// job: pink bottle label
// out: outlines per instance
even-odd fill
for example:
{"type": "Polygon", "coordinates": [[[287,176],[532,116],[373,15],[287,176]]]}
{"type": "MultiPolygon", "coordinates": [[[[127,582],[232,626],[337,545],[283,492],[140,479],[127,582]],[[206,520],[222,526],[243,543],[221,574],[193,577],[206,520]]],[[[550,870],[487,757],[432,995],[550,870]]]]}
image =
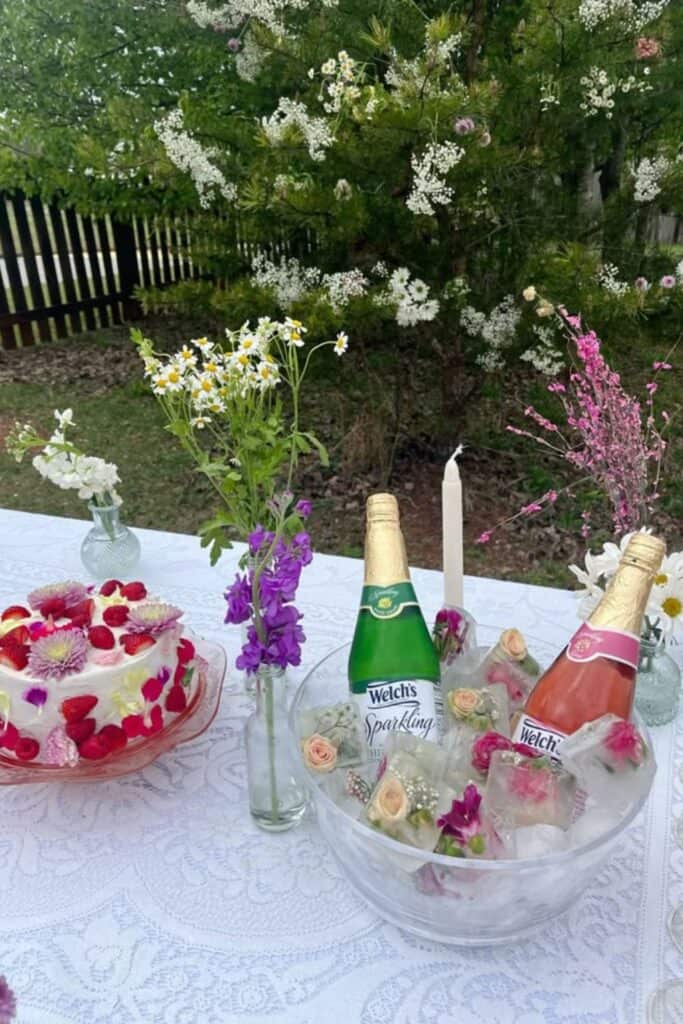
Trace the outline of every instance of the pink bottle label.
{"type": "Polygon", "coordinates": [[[567,648],[567,657],[574,662],[590,662],[602,656],[637,669],[639,662],[639,638],[634,634],[612,629],[596,629],[585,623],[572,638],[567,648]]]}

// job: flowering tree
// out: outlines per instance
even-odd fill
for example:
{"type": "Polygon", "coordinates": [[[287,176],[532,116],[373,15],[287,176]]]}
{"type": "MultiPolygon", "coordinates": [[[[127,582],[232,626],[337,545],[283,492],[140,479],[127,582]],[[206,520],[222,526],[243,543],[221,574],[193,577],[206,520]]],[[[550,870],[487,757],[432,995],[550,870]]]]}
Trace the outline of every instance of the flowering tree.
{"type": "Polygon", "coordinates": [[[660,210],[683,213],[683,69],[676,57],[683,46],[683,11],[666,0],[458,0],[447,6],[433,0],[201,0],[116,0],[95,9],[79,0],[52,0],[48,9],[23,0],[6,0],[0,32],[0,66],[4,108],[0,121],[0,183],[65,195],[84,206],[160,213],[193,208],[214,226],[215,245],[203,255],[229,286],[209,294],[206,284],[178,286],[163,301],[188,300],[188,289],[236,318],[259,297],[264,311],[306,318],[314,332],[345,327],[370,339],[381,329],[408,361],[418,338],[444,359],[443,381],[457,385],[463,359],[492,371],[516,354],[547,375],[556,372],[562,359],[554,320],[523,313],[515,297],[530,281],[586,314],[604,335],[612,321],[656,319],[658,334],[674,330],[683,305],[683,261],[651,238],[660,210]],[[218,214],[237,215],[251,239],[286,242],[284,256],[265,249],[252,260],[227,245],[218,214]]]}

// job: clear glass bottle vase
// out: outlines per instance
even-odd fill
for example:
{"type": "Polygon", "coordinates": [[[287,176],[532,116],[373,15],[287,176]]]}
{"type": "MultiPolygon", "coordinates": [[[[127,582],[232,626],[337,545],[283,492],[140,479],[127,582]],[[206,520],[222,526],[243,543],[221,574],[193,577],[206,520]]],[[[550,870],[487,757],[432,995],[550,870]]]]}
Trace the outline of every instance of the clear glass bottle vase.
{"type": "Polygon", "coordinates": [[[300,822],[306,810],[306,791],[297,774],[296,753],[288,727],[286,679],[284,670],[272,667],[264,667],[254,676],[256,706],[245,726],[245,740],[247,759],[247,776],[250,812],[256,824],[266,831],[279,832],[292,828],[300,822]]]}
{"type": "Polygon", "coordinates": [[[648,725],[664,725],[674,718],[678,710],[681,687],[681,670],[675,661],[669,656],[663,643],[654,638],[641,637],[639,666],[636,678],[635,707],[648,725]]]}
{"type": "Polygon", "coordinates": [[[124,581],[137,564],[140,556],[140,544],[136,535],[127,527],[120,522],[119,507],[114,505],[100,506],[90,503],[88,507],[91,513],[94,525],[85,536],[81,546],[81,559],[89,574],[95,579],[117,578],[124,581]]]}

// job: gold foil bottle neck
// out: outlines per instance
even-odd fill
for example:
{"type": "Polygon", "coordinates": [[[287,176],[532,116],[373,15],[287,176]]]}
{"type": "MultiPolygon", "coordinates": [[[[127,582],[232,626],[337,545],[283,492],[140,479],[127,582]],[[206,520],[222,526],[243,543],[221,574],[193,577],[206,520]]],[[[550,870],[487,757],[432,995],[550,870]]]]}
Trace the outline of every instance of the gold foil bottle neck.
{"type": "Polygon", "coordinates": [[[596,628],[609,628],[640,635],[643,617],[654,578],[658,571],[666,551],[665,544],[661,539],[650,534],[637,533],[631,538],[621,559],[619,567],[599,604],[587,621],[596,628]]]}
{"type": "Polygon", "coordinates": [[[404,541],[400,528],[398,503],[393,495],[383,493],[370,496],[367,501],[367,525],[365,545],[365,568],[364,579],[365,585],[385,587],[410,580],[407,558],[404,541]]]}
{"type": "Polygon", "coordinates": [[[653,534],[635,533],[630,539],[622,559],[622,563],[637,565],[652,573],[653,578],[657,573],[666,552],[666,546],[663,540],[653,534]]]}
{"type": "Polygon", "coordinates": [[[366,507],[367,524],[383,521],[395,522],[398,526],[399,520],[399,510],[397,500],[393,494],[387,493],[378,493],[368,497],[366,507]]]}

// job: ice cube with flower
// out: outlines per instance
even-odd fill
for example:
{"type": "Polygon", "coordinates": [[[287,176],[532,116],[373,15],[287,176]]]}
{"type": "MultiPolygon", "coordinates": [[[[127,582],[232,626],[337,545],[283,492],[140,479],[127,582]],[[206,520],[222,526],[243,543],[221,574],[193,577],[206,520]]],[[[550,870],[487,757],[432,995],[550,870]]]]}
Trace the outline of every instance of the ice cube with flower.
{"type": "Polygon", "coordinates": [[[491,755],[484,801],[485,808],[497,828],[501,827],[507,829],[536,824],[550,824],[567,830],[571,822],[574,809],[577,785],[574,776],[563,768],[552,763],[549,758],[527,756],[514,750],[495,750],[491,755]]]}
{"type": "Polygon", "coordinates": [[[299,735],[306,765],[311,771],[330,770],[335,767],[344,768],[364,762],[368,758],[363,726],[358,705],[348,701],[301,711],[299,719],[299,735]],[[323,740],[324,744],[318,743],[317,748],[319,754],[325,745],[330,747],[329,756],[322,759],[323,769],[318,763],[310,741],[313,736],[323,740]],[[332,751],[334,752],[333,763],[330,768],[325,767],[332,759],[332,751]]]}
{"type": "Polygon", "coordinates": [[[381,773],[365,808],[365,818],[370,825],[398,841],[426,850],[433,850],[439,837],[438,817],[451,805],[452,793],[444,783],[445,753],[438,745],[408,733],[396,732],[391,734],[385,747],[385,758],[380,764],[381,773]]]}
{"type": "Polygon", "coordinates": [[[562,741],[560,749],[563,765],[576,776],[579,784],[593,802],[623,812],[650,788],[656,769],[654,754],[635,725],[614,715],[609,714],[586,724],[562,741]]]}

